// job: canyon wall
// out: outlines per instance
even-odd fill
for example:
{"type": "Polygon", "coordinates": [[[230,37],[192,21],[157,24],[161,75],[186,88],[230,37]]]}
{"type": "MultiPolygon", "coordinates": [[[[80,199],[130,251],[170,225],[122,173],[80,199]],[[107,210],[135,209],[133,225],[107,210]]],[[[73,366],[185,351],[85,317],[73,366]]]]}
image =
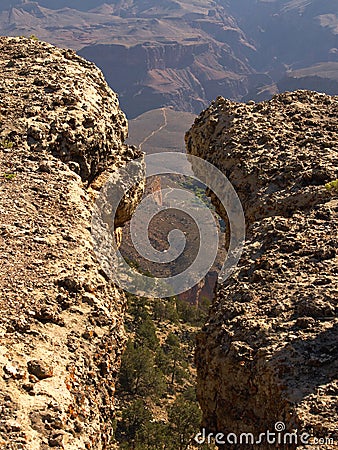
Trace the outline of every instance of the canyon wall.
{"type": "MultiPolygon", "coordinates": [[[[203,38],[199,39],[195,38],[192,42],[187,41],[157,42],[147,42],[131,46],[115,44],[105,45],[92,45],[82,48],[79,53],[99,66],[107,76],[107,81],[120,93],[121,103],[129,118],[133,118],[147,110],[155,109],[161,106],[170,106],[179,111],[188,111],[196,113],[206,106],[209,101],[221,92],[225,96],[238,99],[245,95],[252,86],[268,84],[271,79],[264,75],[254,74],[248,65],[236,56],[237,51],[236,46],[232,49],[228,43],[222,43],[203,38]]],[[[239,42],[242,36],[236,34],[239,42]]]]}
{"type": "MultiPolygon", "coordinates": [[[[219,97],[199,116],[186,136],[187,152],[212,162],[228,177],[241,199],[246,219],[246,244],[240,261],[232,276],[223,284],[218,285],[208,320],[197,339],[196,360],[198,375],[197,393],[203,412],[203,427],[214,433],[251,433],[257,438],[268,430],[277,433],[275,426],[287,432],[299,432],[298,448],[325,449],[334,448],[338,438],[336,400],[338,392],[337,371],[337,339],[338,207],[338,143],[337,136],[338,98],[307,91],[275,95],[269,102],[243,104],[234,103],[219,97]],[[311,436],[308,441],[310,445],[302,447],[300,435],[306,432],[311,436]],[[327,439],[318,444],[316,439],[327,439]]],[[[257,445],[250,442],[245,448],[271,449],[266,440],[257,445]]],[[[243,449],[243,445],[233,439],[223,447],[243,449]]],[[[226,219],[226,214],[217,200],[212,197],[220,213],[226,219]]],[[[296,448],[295,443],[280,448],[296,448]]]]}
{"type": "MultiPolygon", "coordinates": [[[[336,0],[288,0],[240,0],[206,0],[193,2],[186,0],[60,0],[56,2],[52,0],[2,0],[0,7],[0,27],[3,35],[35,35],[40,39],[61,47],[69,47],[79,51],[81,55],[97,64],[103,71],[110,85],[119,93],[121,106],[129,118],[133,118],[149,110],[170,106],[177,110],[198,113],[219,95],[236,101],[247,100],[264,100],[284,89],[315,89],[331,94],[337,94],[337,84],[321,70],[320,79],[313,79],[301,76],[289,77],[289,72],[312,69],[313,75],[318,75],[317,65],[338,64],[338,4],[336,0]]],[[[336,80],[337,68],[333,68],[336,80]]]]}
{"type": "Polygon", "coordinates": [[[330,95],[335,95],[338,91],[338,62],[328,62],[317,64],[313,66],[287,72],[285,76],[276,84],[280,92],[286,91],[290,91],[298,89],[308,89],[319,92],[324,92],[330,95]]]}
{"type": "MultiPolygon", "coordinates": [[[[33,39],[1,37],[0,42],[0,240],[1,244],[0,263],[0,350],[0,447],[11,449],[47,449],[53,447],[72,449],[111,449],[113,429],[115,382],[126,337],[123,326],[125,298],[118,288],[109,281],[98,263],[93,250],[91,234],[91,213],[97,192],[109,175],[140,155],[135,149],[124,144],[128,132],[126,119],[119,106],[116,94],[112,92],[98,69],[69,50],[62,50],[33,39]]],[[[127,221],[142,192],[142,183],[123,203],[118,215],[127,221]]]]}

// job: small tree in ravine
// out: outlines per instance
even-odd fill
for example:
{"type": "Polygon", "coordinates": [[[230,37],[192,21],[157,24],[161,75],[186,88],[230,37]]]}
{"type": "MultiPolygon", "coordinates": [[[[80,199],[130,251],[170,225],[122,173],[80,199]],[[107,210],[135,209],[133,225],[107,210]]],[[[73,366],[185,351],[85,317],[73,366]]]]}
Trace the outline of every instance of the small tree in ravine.
{"type": "Polygon", "coordinates": [[[190,449],[209,450],[214,447],[208,444],[198,445],[192,440],[198,432],[201,419],[201,412],[197,402],[194,386],[195,375],[193,361],[193,351],[196,330],[204,320],[207,304],[200,308],[190,305],[175,297],[169,297],[165,299],[147,299],[128,294],[128,313],[126,319],[126,328],[130,337],[122,358],[117,389],[120,409],[117,414],[115,429],[116,442],[121,450],[186,450],[190,449]]]}
{"type": "Polygon", "coordinates": [[[166,369],[165,373],[171,377],[170,382],[173,385],[175,381],[180,381],[184,376],[184,369],[181,367],[184,362],[184,354],[181,348],[179,338],[173,333],[169,333],[169,334],[165,342],[164,348],[164,352],[167,358],[167,362],[166,369]]]}
{"type": "Polygon", "coordinates": [[[154,299],[152,307],[152,316],[155,321],[161,322],[168,321],[176,325],[179,321],[179,319],[176,308],[176,303],[174,299],[154,299]]]}
{"type": "Polygon", "coordinates": [[[119,385],[120,391],[124,391],[130,394],[141,395],[153,395],[155,398],[161,396],[165,388],[164,374],[159,369],[155,367],[155,361],[153,353],[150,349],[145,346],[135,346],[133,341],[129,340],[125,351],[123,355],[119,378],[119,385]]]}
{"type": "Polygon", "coordinates": [[[149,316],[144,321],[140,322],[136,328],[135,335],[136,333],[135,341],[136,343],[147,347],[155,351],[159,346],[159,340],[156,334],[156,329],[153,322],[149,316]]]}
{"type": "Polygon", "coordinates": [[[169,450],[168,443],[168,424],[161,422],[156,422],[152,420],[147,422],[138,432],[136,438],[136,450],[169,450]]]}
{"type": "Polygon", "coordinates": [[[150,315],[148,309],[148,300],[142,297],[138,298],[131,294],[127,294],[128,304],[128,312],[131,317],[131,322],[127,319],[127,327],[129,331],[133,331],[136,326],[142,321],[147,319],[150,315]]]}
{"type": "Polygon", "coordinates": [[[183,396],[178,396],[170,408],[168,414],[169,423],[171,431],[171,440],[176,443],[175,450],[186,450],[189,446],[199,429],[199,425],[201,420],[201,411],[196,403],[190,400],[186,400],[183,396]]]}
{"type": "Polygon", "coordinates": [[[122,412],[122,419],[119,424],[116,432],[118,437],[122,440],[127,440],[129,445],[128,449],[135,448],[137,434],[141,432],[144,427],[154,418],[151,412],[148,408],[145,402],[141,399],[137,399],[126,408],[122,412]]]}

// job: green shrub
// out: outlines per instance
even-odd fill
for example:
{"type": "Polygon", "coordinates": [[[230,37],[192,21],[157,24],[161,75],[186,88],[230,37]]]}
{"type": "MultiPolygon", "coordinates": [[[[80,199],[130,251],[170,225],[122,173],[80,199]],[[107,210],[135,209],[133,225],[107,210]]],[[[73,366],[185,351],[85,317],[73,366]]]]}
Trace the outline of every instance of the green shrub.
{"type": "Polygon", "coordinates": [[[171,437],[176,446],[175,448],[179,450],[183,450],[187,449],[189,444],[198,431],[202,416],[201,410],[195,402],[186,399],[182,396],[178,396],[172,405],[169,410],[168,413],[169,422],[171,430],[171,437]]]}
{"type": "Polygon", "coordinates": [[[2,175],[4,176],[3,177],[7,180],[11,180],[15,178],[16,176],[16,174],[14,173],[6,173],[2,175]]]}
{"type": "Polygon", "coordinates": [[[326,184],[325,187],[327,190],[332,191],[338,191],[338,179],[333,181],[332,181],[326,184]]]}
{"type": "Polygon", "coordinates": [[[153,322],[149,316],[139,323],[136,329],[136,337],[135,342],[140,345],[146,346],[152,350],[156,350],[159,346],[159,340],[156,334],[156,330],[155,326],[153,322]]]}
{"type": "Polygon", "coordinates": [[[0,144],[3,148],[8,149],[12,149],[14,147],[14,143],[11,141],[7,139],[2,139],[1,141],[0,139],[0,144]]]}
{"type": "Polygon", "coordinates": [[[151,350],[144,346],[136,346],[130,339],[122,358],[121,366],[119,376],[119,389],[130,394],[139,395],[150,395],[154,397],[159,397],[163,394],[165,387],[164,374],[155,365],[155,359],[151,350]]]}

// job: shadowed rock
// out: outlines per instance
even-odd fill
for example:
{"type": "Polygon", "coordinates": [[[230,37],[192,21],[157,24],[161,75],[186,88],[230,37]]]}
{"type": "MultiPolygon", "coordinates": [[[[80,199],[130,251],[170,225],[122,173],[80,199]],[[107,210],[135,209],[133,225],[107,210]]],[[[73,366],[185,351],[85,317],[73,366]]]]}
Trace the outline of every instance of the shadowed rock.
{"type": "MultiPolygon", "coordinates": [[[[329,438],[337,442],[337,422],[336,397],[338,392],[337,377],[337,264],[338,208],[337,191],[327,184],[338,178],[338,143],[336,134],[338,111],[338,98],[306,91],[276,95],[270,102],[243,104],[235,103],[219,98],[197,118],[186,138],[188,152],[206,159],[220,168],[233,184],[243,204],[247,222],[247,240],[242,257],[232,277],[218,287],[209,318],[197,340],[196,360],[198,371],[198,397],[203,410],[203,424],[210,432],[237,433],[251,432],[256,436],[269,430],[274,432],[276,422],[283,421],[289,433],[296,429],[318,438],[329,438]]],[[[318,444],[311,438],[309,442],[312,449],[335,448],[333,443],[318,444]]],[[[249,448],[271,448],[266,442],[249,448]]],[[[227,444],[225,448],[243,448],[240,444],[234,445],[227,444]]],[[[216,199],[212,197],[221,214],[226,218],[216,199]]],[[[286,445],[282,448],[295,448],[295,445],[286,445]]]]}

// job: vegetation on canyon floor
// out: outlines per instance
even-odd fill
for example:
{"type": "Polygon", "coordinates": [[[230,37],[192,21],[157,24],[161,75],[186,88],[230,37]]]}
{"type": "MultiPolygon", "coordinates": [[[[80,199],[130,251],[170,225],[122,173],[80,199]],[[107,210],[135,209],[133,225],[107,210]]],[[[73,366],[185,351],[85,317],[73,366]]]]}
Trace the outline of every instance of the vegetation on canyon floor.
{"type": "Polygon", "coordinates": [[[194,358],[195,334],[204,321],[208,308],[208,302],[204,301],[197,307],[177,298],[147,300],[128,295],[128,317],[126,323],[129,338],[122,362],[117,390],[118,410],[115,431],[115,437],[121,449],[150,450],[154,449],[182,450],[193,448],[193,438],[198,431],[201,418],[201,411],[197,402],[195,391],[195,376],[194,358]]]}

